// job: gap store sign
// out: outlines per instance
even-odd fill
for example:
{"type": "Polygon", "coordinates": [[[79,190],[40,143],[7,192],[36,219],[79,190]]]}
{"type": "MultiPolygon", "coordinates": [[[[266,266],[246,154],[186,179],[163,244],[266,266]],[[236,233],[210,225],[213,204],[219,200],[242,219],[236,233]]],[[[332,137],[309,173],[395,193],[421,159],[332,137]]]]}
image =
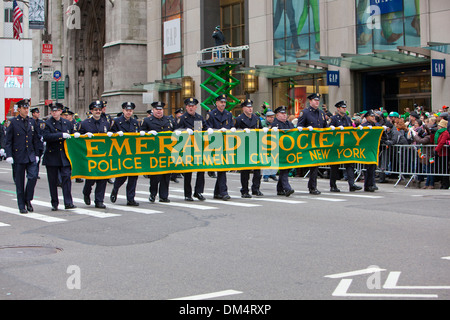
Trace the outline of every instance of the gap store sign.
{"type": "Polygon", "coordinates": [[[444,59],[432,59],[432,76],[437,77],[441,77],[446,78],[446,60],[444,59]]]}

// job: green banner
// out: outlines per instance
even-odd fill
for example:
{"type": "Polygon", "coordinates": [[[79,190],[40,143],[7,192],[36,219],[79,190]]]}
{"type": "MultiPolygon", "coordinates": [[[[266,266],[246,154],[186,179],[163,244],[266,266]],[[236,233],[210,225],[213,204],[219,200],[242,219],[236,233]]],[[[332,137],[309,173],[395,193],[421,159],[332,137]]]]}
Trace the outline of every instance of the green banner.
{"type": "Polygon", "coordinates": [[[174,132],[162,132],[155,135],[148,133],[142,136],[138,133],[127,133],[122,136],[115,134],[110,138],[105,134],[96,134],[90,138],[83,136],[66,140],[66,153],[72,165],[72,178],[103,179],[121,176],[147,175],[179,172],[246,170],[271,168],[284,169],[346,163],[378,164],[378,151],[383,128],[377,127],[349,128],[326,129],[277,131],[251,130],[225,131],[227,132],[215,131],[211,134],[204,132],[195,132],[191,134],[185,131],[178,135],[174,132]]]}

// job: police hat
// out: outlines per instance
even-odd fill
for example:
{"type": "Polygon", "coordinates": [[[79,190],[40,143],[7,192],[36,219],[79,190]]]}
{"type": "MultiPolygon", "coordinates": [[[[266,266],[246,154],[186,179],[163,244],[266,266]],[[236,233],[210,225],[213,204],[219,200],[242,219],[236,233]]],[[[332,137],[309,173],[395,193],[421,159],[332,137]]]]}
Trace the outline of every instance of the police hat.
{"type": "Polygon", "coordinates": [[[268,116],[272,116],[276,114],[270,109],[269,108],[265,114],[266,118],[268,116]]]}
{"type": "Polygon", "coordinates": [[[151,106],[155,109],[160,110],[164,109],[165,103],[160,101],[156,101],[152,103],[151,106]]]}
{"type": "Polygon", "coordinates": [[[25,100],[22,100],[18,102],[17,101],[17,106],[20,107],[30,108],[29,107],[29,100],[27,99],[23,99],[25,100]]]}
{"type": "Polygon", "coordinates": [[[281,113],[286,113],[287,107],[285,106],[278,106],[280,107],[276,108],[274,112],[276,113],[274,114],[281,113]]]}
{"type": "Polygon", "coordinates": [[[220,95],[214,100],[218,101],[222,101],[227,102],[227,95],[223,94],[221,95],[220,95]]]}
{"type": "Polygon", "coordinates": [[[192,105],[196,105],[200,102],[195,98],[189,98],[185,99],[184,103],[185,105],[189,105],[194,106],[192,105]]]}
{"type": "Polygon", "coordinates": [[[133,110],[135,109],[135,104],[132,102],[124,102],[122,105],[122,109],[133,110]]]}
{"type": "Polygon", "coordinates": [[[336,103],[335,106],[337,108],[338,108],[342,107],[347,108],[346,101],[340,101],[336,103]]]}
{"type": "Polygon", "coordinates": [[[414,111],[410,113],[410,116],[415,117],[413,118],[419,119],[420,117],[418,113],[414,111]]]}
{"type": "Polygon", "coordinates": [[[372,111],[374,110],[368,110],[364,115],[364,117],[373,116],[375,116],[374,112],[372,111]]]}
{"type": "Polygon", "coordinates": [[[38,109],[37,107],[32,109],[29,111],[32,113],[40,113],[39,107],[38,109]]]}
{"type": "Polygon", "coordinates": [[[249,99],[244,100],[241,104],[241,107],[253,107],[253,101],[249,99]]]}
{"type": "Polygon", "coordinates": [[[91,110],[95,108],[100,108],[100,109],[104,107],[104,103],[102,101],[98,100],[93,102],[89,105],[89,110],[91,110]]]}
{"type": "Polygon", "coordinates": [[[49,106],[51,111],[63,110],[64,108],[64,106],[60,103],[55,103],[57,104],[52,105],[54,104],[50,104],[49,106]]]}
{"type": "Polygon", "coordinates": [[[312,94],[307,97],[309,100],[314,100],[312,99],[319,100],[320,100],[320,94],[318,93],[314,93],[312,94]]]}
{"type": "Polygon", "coordinates": [[[175,110],[175,114],[182,113],[185,111],[181,108],[175,110]]]}
{"type": "Polygon", "coordinates": [[[215,27],[216,30],[220,30],[221,29],[220,25],[219,25],[215,27]]]}

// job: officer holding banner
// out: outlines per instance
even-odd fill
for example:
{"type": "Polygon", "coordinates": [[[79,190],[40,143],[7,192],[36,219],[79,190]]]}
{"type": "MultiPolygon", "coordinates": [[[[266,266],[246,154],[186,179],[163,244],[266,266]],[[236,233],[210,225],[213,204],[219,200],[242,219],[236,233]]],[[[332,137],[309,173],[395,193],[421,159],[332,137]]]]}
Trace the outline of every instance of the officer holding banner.
{"type": "MultiPolygon", "coordinates": [[[[132,102],[126,102],[122,104],[122,115],[113,121],[113,125],[111,131],[118,134],[118,135],[123,137],[124,133],[140,133],[140,126],[138,120],[134,119],[133,115],[135,107],[135,104],[132,102]]],[[[126,190],[127,206],[139,206],[139,203],[135,201],[136,185],[137,187],[138,176],[122,176],[115,178],[113,188],[110,195],[110,199],[112,203],[115,203],[117,199],[117,195],[120,188],[125,182],[128,179],[126,190]]]]}

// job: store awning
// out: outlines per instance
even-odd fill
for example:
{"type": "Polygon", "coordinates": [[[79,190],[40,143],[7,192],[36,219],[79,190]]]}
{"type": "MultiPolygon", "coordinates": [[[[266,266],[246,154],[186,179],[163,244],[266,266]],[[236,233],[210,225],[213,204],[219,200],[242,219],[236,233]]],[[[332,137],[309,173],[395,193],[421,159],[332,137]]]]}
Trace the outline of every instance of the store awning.
{"type": "Polygon", "coordinates": [[[425,48],[433,51],[442,52],[440,53],[450,54],[450,44],[448,43],[429,42],[427,47],[425,48]]]}
{"type": "Polygon", "coordinates": [[[341,57],[321,57],[321,61],[326,64],[347,68],[351,70],[358,70],[372,68],[392,67],[410,64],[416,64],[430,62],[430,52],[427,48],[405,47],[397,47],[397,50],[375,50],[369,54],[342,54],[341,57]]]}
{"type": "Polygon", "coordinates": [[[292,77],[313,74],[323,73],[327,70],[325,65],[316,63],[306,64],[303,62],[299,62],[295,63],[280,63],[280,65],[273,66],[267,65],[258,65],[253,67],[242,68],[236,73],[249,74],[270,79],[288,77],[292,77]]]}

